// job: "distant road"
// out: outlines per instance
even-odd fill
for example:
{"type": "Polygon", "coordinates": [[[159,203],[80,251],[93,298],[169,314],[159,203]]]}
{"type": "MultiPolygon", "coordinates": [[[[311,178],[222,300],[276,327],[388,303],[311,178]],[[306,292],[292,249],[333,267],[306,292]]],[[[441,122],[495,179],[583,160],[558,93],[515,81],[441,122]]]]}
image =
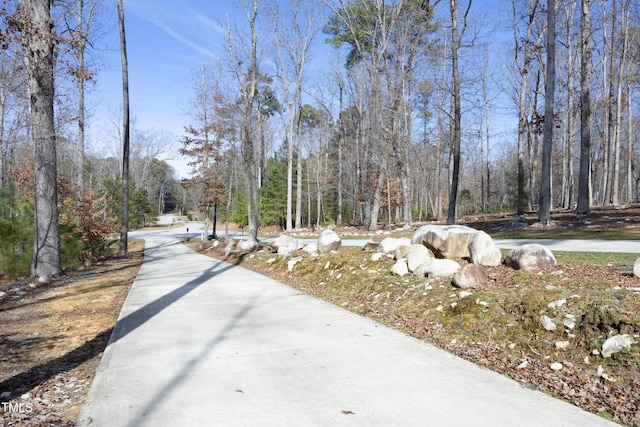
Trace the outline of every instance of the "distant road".
{"type": "MultiPolygon", "coordinates": [[[[632,240],[562,240],[540,239],[493,239],[497,246],[504,249],[513,249],[522,246],[526,244],[535,243],[541,244],[553,251],[594,252],[640,253],[640,241],[632,240]]],[[[203,224],[192,222],[180,226],[172,230],[176,238],[193,237],[198,237],[202,232],[203,224]]],[[[360,239],[342,239],[342,245],[349,247],[363,247],[368,242],[368,238],[360,239]]],[[[160,216],[160,224],[172,224],[173,217],[169,215],[160,216]]],[[[310,238],[301,238],[299,240],[306,244],[316,243],[318,239],[310,238]]],[[[142,237],[150,232],[134,232],[132,237],[142,237]]],[[[236,232],[230,232],[230,237],[239,238],[243,238],[236,232]]],[[[218,230],[218,237],[224,237],[224,230],[218,230]]],[[[268,242],[271,238],[261,238],[261,242],[268,242]]]]}

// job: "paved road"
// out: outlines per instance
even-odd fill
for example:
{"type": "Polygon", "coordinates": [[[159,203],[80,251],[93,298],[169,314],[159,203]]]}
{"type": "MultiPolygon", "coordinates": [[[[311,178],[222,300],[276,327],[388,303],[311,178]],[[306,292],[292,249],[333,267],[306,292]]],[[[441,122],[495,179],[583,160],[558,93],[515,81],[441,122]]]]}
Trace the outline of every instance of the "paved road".
{"type": "Polygon", "coordinates": [[[126,300],[79,419],[79,425],[95,427],[182,426],[464,426],[602,426],[614,424],[547,395],[521,387],[517,383],[401,333],[304,294],[251,271],[192,252],[176,240],[187,233],[184,227],[136,235],[146,239],[145,261],[126,300]]]}

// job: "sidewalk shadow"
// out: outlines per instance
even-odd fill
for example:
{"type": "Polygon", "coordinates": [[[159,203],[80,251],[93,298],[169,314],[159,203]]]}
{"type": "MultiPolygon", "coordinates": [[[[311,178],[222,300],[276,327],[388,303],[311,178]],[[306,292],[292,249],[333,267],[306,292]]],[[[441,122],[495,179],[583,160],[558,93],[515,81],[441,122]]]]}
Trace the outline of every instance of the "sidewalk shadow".
{"type": "Polygon", "coordinates": [[[114,343],[123,338],[154,317],[168,307],[195,289],[209,280],[237,266],[220,261],[210,268],[206,270],[198,277],[190,281],[168,293],[128,314],[117,322],[112,335],[109,345],[114,343]],[[227,264],[225,267],[218,268],[221,264],[227,264]]]}
{"type": "Polygon", "coordinates": [[[25,393],[61,373],[69,371],[77,367],[83,363],[102,353],[105,349],[112,332],[114,328],[110,328],[103,331],[90,340],[73,350],[57,358],[40,365],[35,366],[19,374],[0,382],[0,392],[10,391],[12,395],[0,401],[8,401],[25,393]]]}

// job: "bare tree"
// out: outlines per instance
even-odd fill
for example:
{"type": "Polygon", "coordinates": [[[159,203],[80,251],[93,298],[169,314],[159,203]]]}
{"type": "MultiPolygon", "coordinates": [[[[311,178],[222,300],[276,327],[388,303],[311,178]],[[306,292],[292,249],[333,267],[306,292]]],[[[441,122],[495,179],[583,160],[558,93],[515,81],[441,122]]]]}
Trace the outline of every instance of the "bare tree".
{"type": "Polygon", "coordinates": [[[54,109],[55,36],[53,32],[52,11],[52,2],[48,0],[19,0],[19,5],[23,20],[20,27],[27,75],[27,83],[30,96],[31,122],[34,145],[33,165],[34,169],[35,221],[34,249],[31,267],[31,274],[38,277],[43,282],[48,282],[50,277],[62,273],[58,227],[57,183],[57,165],[54,109]]]}
{"type": "Polygon", "coordinates": [[[591,197],[590,184],[591,162],[591,100],[590,96],[591,90],[591,6],[591,0],[581,0],[581,123],[580,127],[581,139],[577,210],[577,215],[585,215],[590,211],[591,197]]]}
{"type": "Polygon", "coordinates": [[[125,255],[128,251],[128,233],[129,211],[129,159],[130,137],[130,117],[129,94],[128,68],[125,27],[125,21],[123,4],[123,0],[117,0],[120,42],[122,69],[123,118],[123,124],[122,145],[123,149],[122,156],[122,220],[120,238],[119,251],[120,255],[125,255]]]}
{"type": "Polygon", "coordinates": [[[556,36],[555,21],[556,15],[555,4],[555,0],[548,0],[547,5],[547,51],[546,55],[547,59],[545,83],[545,112],[543,146],[542,167],[540,191],[539,221],[544,224],[550,223],[551,203],[552,196],[551,191],[551,159],[554,128],[554,108],[555,86],[555,54],[556,36]]]}
{"type": "Polygon", "coordinates": [[[453,158],[453,166],[450,189],[447,224],[454,224],[456,219],[456,208],[460,169],[461,129],[461,121],[462,115],[460,99],[459,52],[461,40],[467,27],[467,17],[473,0],[469,0],[463,14],[463,19],[462,28],[458,30],[458,0],[450,0],[451,28],[452,94],[452,102],[451,109],[452,113],[451,122],[451,154],[453,158]]]}

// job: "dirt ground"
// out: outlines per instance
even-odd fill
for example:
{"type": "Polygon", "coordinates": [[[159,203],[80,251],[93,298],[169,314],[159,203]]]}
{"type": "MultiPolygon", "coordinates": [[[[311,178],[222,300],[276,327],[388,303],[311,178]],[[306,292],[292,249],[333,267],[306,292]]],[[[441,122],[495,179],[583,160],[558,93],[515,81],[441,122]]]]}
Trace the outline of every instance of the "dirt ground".
{"type": "Polygon", "coordinates": [[[0,427],[17,426],[73,426],[87,394],[102,354],[107,344],[125,299],[143,260],[143,242],[132,240],[129,244],[129,255],[125,257],[114,257],[80,271],[71,272],[47,285],[27,283],[16,286],[3,286],[0,298],[0,427]]]}
{"type": "MultiPolygon", "coordinates": [[[[143,260],[143,241],[130,241],[130,256],[111,258],[84,270],[71,272],[47,285],[29,283],[0,285],[0,427],[17,426],[70,426],[74,425],[126,296],[143,260]]],[[[430,283],[435,288],[431,300],[424,300],[425,282],[400,283],[397,279],[372,281],[368,290],[331,288],[329,278],[318,279],[319,271],[310,260],[305,274],[293,275],[286,273],[286,268],[266,268],[258,255],[252,260],[246,257],[242,266],[256,269],[301,289],[439,346],[468,359],[509,376],[528,386],[537,388],[626,425],[640,425],[640,378],[637,374],[640,361],[637,350],[605,365],[607,372],[618,377],[618,383],[593,378],[594,360],[585,365],[586,356],[594,359],[590,348],[597,339],[588,335],[578,336],[584,342],[578,352],[565,351],[560,355],[548,348],[557,338],[511,328],[511,333],[528,335],[525,340],[501,337],[497,319],[508,319],[504,312],[495,318],[468,306],[482,321],[480,327],[494,335],[488,338],[476,330],[462,331],[469,317],[459,304],[457,311],[444,310],[449,317],[433,319],[434,309],[430,305],[451,300],[451,291],[447,284],[430,283]],[[560,376],[548,372],[548,361],[560,357],[567,367],[560,376]],[[526,360],[529,369],[517,369],[526,360]],[[625,369],[635,371],[637,375],[627,375],[625,369]]],[[[539,292],[539,286],[565,286],[575,295],[586,295],[580,284],[586,276],[598,289],[635,286],[628,266],[582,266],[564,264],[559,266],[560,275],[524,276],[501,267],[490,270],[491,283],[477,292],[493,306],[506,307],[506,314],[523,317],[525,312],[539,309],[534,300],[523,303],[523,294],[539,292]],[[506,289],[504,293],[491,293],[496,289],[506,289]]],[[[631,209],[594,211],[580,222],[570,213],[555,213],[553,230],[622,231],[631,235],[640,230],[640,207],[631,209]]],[[[513,215],[477,215],[464,218],[459,222],[493,233],[502,231],[513,215]]],[[[621,291],[613,294],[602,291],[605,298],[617,300],[622,314],[636,322],[640,306],[637,294],[621,291]]],[[[368,262],[362,252],[347,251],[341,268],[354,263],[364,265],[368,262]]],[[[353,227],[344,227],[339,233],[367,235],[366,231],[353,227]]],[[[530,226],[526,231],[535,235],[540,229],[530,226]]],[[[535,223],[535,215],[528,215],[529,224],[535,223]]],[[[591,295],[581,301],[596,301],[591,295]]]]}

